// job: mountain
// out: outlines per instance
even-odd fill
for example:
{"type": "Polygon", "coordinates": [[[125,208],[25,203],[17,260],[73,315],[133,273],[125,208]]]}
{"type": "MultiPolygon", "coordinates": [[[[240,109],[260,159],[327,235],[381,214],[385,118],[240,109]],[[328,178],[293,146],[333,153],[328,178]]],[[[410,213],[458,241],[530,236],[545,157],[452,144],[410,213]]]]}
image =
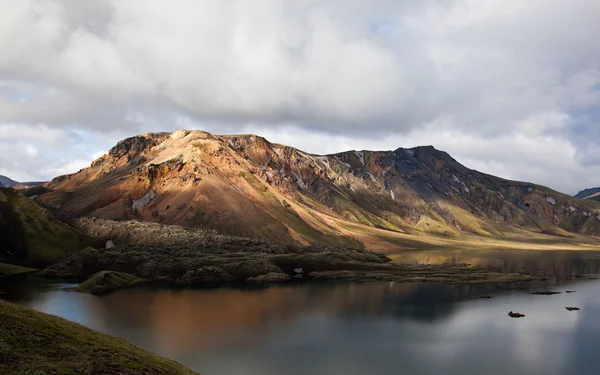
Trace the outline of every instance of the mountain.
{"type": "Polygon", "coordinates": [[[0,234],[0,262],[38,267],[46,266],[64,256],[78,251],[91,244],[90,240],[80,232],[56,219],[51,212],[41,207],[30,199],[10,188],[0,188],[0,234]]]}
{"type": "Polygon", "coordinates": [[[78,173],[57,177],[45,186],[51,191],[35,197],[36,201],[67,214],[120,220],[131,219],[214,229],[225,234],[304,244],[327,244],[356,246],[379,250],[395,248],[444,248],[450,246],[467,246],[530,247],[564,241],[596,243],[594,239],[579,234],[600,234],[600,204],[594,201],[577,199],[531,183],[511,181],[485,174],[463,166],[446,153],[429,146],[389,151],[350,151],[327,155],[313,155],[284,145],[274,144],[256,135],[215,135],[201,131],[184,131],[169,133],[151,133],[122,140],[106,154],[78,173]]]}
{"type": "Polygon", "coordinates": [[[11,187],[17,189],[22,189],[31,187],[38,186],[45,184],[47,181],[24,182],[18,182],[7,177],[2,175],[0,175],[0,188],[3,187],[11,187]]]}
{"type": "Polygon", "coordinates": [[[588,199],[592,199],[596,201],[600,201],[600,187],[595,187],[597,188],[592,188],[583,190],[578,193],[575,197],[575,198],[588,199]]]}
{"type": "Polygon", "coordinates": [[[1,175],[0,176],[0,187],[11,187],[17,184],[19,183],[5,176],[1,175]]]}

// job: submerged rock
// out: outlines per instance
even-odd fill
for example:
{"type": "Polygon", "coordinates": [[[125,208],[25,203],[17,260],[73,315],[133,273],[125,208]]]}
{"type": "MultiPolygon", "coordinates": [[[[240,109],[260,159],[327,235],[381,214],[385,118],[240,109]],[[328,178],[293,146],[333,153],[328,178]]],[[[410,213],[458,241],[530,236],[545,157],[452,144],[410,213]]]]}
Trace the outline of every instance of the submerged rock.
{"type": "Polygon", "coordinates": [[[515,313],[511,311],[508,314],[509,317],[514,318],[520,318],[525,317],[525,315],[520,313],[515,313]]]}
{"type": "Polygon", "coordinates": [[[576,307],[565,307],[566,310],[571,311],[577,311],[581,309],[577,307],[576,307]]]}
{"type": "Polygon", "coordinates": [[[231,274],[219,267],[213,266],[207,266],[187,271],[180,279],[176,280],[177,284],[189,285],[209,283],[223,283],[232,281],[234,279],[231,274]]]}
{"type": "Polygon", "coordinates": [[[561,294],[561,292],[553,291],[535,291],[537,292],[533,292],[530,294],[537,295],[552,295],[561,294]]]}
{"type": "Polygon", "coordinates": [[[92,275],[84,282],[78,286],[77,291],[85,293],[96,294],[100,294],[124,288],[134,285],[145,280],[143,280],[133,275],[121,272],[107,271],[101,271],[92,275]]]}
{"type": "Polygon", "coordinates": [[[571,294],[569,293],[574,293],[577,291],[566,291],[566,293],[571,294]]]}
{"type": "Polygon", "coordinates": [[[291,280],[291,276],[287,274],[279,272],[272,272],[267,274],[248,278],[246,281],[250,283],[259,284],[267,284],[282,283],[287,282],[291,280]]]}

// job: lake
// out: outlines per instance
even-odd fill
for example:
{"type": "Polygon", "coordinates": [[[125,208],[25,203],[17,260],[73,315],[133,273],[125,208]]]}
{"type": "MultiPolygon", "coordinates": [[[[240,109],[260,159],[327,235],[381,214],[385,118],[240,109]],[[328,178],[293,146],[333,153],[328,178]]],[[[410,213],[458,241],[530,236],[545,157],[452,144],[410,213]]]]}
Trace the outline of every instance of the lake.
{"type": "Polygon", "coordinates": [[[262,288],[225,287],[209,289],[178,289],[150,286],[140,286],[100,296],[87,295],[69,291],[75,284],[48,281],[29,276],[0,281],[0,297],[77,322],[106,333],[123,338],[141,347],[175,360],[204,375],[358,374],[597,374],[600,370],[600,281],[595,279],[600,272],[600,254],[589,252],[493,252],[430,251],[394,254],[394,261],[408,263],[466,263],[514,272],[526,270],[542,276],[545,280],[514,285],[453,285],[417,283],[303,283],[262,288]],[[533,295],[529,292],[548,289],[564,292],[557,295],[533,295]],[[524,318],[514,319],[507,316],[510,310],[525,314],[524,318]],[[567,312],[566,306],[580,307],[580,311],[567,312]]]}

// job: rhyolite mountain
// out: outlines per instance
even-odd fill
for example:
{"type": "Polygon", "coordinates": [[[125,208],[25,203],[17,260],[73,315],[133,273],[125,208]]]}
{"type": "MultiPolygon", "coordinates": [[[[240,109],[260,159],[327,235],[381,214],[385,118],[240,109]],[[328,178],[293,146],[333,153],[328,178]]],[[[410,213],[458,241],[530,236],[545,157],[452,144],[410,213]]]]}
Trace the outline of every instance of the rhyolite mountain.
{"type": "Polygon", "coordinates": [[[150,133],[123,140],[87,168],[77,173],[56,178],[45,186],[50,191],[34,198],[40,203],[66,214],[121,220],[132,219],[213,229],[225,234],[304,244],[332,244],[384,249],[406,246],[424,241],[431,245],[462,238],[503,239],[516,242],[531,239],[547,242],[557,238],[588,238],[579,234],[600,235],[600,203],[589,200],[577,199],[532,183],[512,181],[485,174],[463,166],[446,153],[429,146],[389,151],[350,151],[327,155],[314,155],[286,146],[272,143],[257,135],[215,135],[200,131],[179,131],[172,133],[150,133]]]}
{"type": "Polygon", "coordinates": [[[586,199],[591,199],[596,201],[600,201],[600,187],[595,187],[597,188],[591,188],[580,191],[579,193],[574,196],[575,198],[586,199]]]}

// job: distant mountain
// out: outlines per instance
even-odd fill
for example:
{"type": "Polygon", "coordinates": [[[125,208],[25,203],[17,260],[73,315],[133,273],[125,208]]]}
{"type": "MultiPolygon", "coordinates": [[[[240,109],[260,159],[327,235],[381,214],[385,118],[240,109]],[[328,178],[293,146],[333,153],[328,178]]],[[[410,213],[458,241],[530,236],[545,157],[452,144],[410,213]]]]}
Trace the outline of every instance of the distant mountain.
{"type": "Polygon", "coordinates": [[[5,176],[1,175],[0,176],[0,187],[11,187],[17,184],[19,183],[5,176]]]}
{"type": "Polygon", "coordinates": [[[583,190],[579,192],[579,193],[575,195],[575,198],[586,199],[592,199],[598,201],[600,201],[600,187],[595,187],[597,188],[592,188],[583,190]]]}
{"type": "Polygon", "coordinates": [[[31,187],[38,186],[45,184],[47,181],[22,182],[19,182],[2,175],[0,175],[0,187],[11,187],[17,189],[22,189],[31,187]]]}
{"type": "Polygon", "coordinates": [[[363,246],[370,249],[388,249],[402,247],[442,247],[451,239],[476,238],[500,238],[513,244],[526,244],[534,237],[544,243],[581,234],[600,235],[600,204],[594,201],[577,199],[532,183],[506,180],[469,169],[444,152],[428,146],[390,151],[350,151],[327,155],[313,155],[284,145],[274,144],[256,135],[215,135],[200,131],[179,131],[172,133],[151,133],[123,140],[89,167],[75,174],[58,177],[45,186],[51,191],[34,198],[39,202],[69,214],[120,220],[131,219],[214,229],[224,234],[306,244],[331,244],[363,246]]]}

